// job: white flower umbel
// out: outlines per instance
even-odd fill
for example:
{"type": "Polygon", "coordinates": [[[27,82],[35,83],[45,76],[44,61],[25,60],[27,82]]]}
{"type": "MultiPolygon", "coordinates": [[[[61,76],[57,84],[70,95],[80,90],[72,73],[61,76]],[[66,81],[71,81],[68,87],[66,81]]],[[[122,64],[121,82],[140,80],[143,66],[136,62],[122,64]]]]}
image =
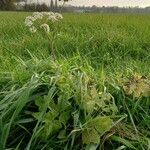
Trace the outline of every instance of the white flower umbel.
{"type": "Polygon", "coordinates": [[[43,30],[44,29],[45,32],[48,33],[50,32],[50,28],[48,24],[45,23],[40,26],[43,30]]]}
{"type": "Polygon", "coordinates": [[[28,28],[29,26],[29,28],[32,33],[35,33],[39,28],[43,28],[46,33],[49,33],[50,32],[50,28],[49,25],[53,25],[54,23],[59,21],[59,20],[63,19],[63,17],[60,13],[46,12],[35,12],[30,16],[26,17],[25,22],[25,24],[28,28]]]}
{"type": "Polygon", "coordinates": [[[41,19],[43,18],[43,14],[39,12],[34,12],[32,16],[36,19],[34,20],[41,19]]]}
{"type": "Polygon", "coordinates": [[[26,17],[25,21],[25,25],[29,27],[31,27],[33,24],[33,19],[32,21],[33,17],[29,16],[27,17],[26,17]]]}
{"type": "Polygon", "coordinates": [[[48,21],[49,20],[53,22],[59,21],[58,20],[54,15],[53,17],[52,15],[48,17],[48,21]]]}
{"type": "Polygon", "coordinates": [[[30,28],[30,32],[34,33],[38,30],[33,26],[31,27],[30,28]]]}
{"type": "Polygon", "coordinates": [[[59,13],[55,13],[55,17],[59,20],[59,19],[63,19],[63,16],[59,13]]]}

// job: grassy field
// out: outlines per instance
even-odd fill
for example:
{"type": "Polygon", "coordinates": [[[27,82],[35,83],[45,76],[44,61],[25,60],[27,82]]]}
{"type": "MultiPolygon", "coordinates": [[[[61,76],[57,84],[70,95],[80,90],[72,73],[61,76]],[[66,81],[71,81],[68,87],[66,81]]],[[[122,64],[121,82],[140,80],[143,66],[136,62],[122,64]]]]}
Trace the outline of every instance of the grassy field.
{"type": "Polygon", "coordinates": [[[51,50],[49,45],[49,41],[44,34],[38,33],[32,34],[24,24],[25,18],[31,13],[9,12],[0,12],[0,150],[8,149],[19,150],[85,150],[120,150],[125,149],[146,150],[150,149],[150,15],[118,14],[63,14],[64,18],[57,26],[57,32],[59,35],[55,42],[54,50],[56,59],[50,54],[51,50]]]}

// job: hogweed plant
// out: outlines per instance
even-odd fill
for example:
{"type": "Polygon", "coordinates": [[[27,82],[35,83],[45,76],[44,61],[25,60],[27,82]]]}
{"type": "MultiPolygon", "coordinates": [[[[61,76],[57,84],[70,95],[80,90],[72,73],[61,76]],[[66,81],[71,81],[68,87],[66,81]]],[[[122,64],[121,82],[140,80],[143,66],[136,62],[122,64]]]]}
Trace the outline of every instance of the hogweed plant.
{"type": "Polygon", "coordinates": [[[53,57],[55,58],[54,46],[56,38],[57,38],[59,34],[58,35],[56,23],[63,19],[63,17],[60,13],[46,12],[35,12],[30,16],[26,17],[25,22],[25,24],[29,29],[31,33],[42,32],[44,32],[48,39],[50,43],[50,49],[52,49],[48,52],[52,53],[53,57]]]}

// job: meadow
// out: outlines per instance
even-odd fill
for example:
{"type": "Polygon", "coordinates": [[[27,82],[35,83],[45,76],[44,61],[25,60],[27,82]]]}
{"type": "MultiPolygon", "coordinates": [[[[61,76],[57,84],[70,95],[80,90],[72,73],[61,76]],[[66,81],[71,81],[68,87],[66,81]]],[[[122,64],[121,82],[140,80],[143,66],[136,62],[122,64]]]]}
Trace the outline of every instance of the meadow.
{"type": "Polygon", "coordinates": [[[32,13],[14,12],[0,12],[0,150],[64,150],[124,150],[122,149],[146,150],[150,150],[150,15],[136,14],[63,14],[64,19],[57,24],[57,32],[59,35],[55,42],[54,48],[55,52],[55,58],[52,56],[49,41],[44,34],[36,33],[30,33],[24,22],[25,18],[32,13]]]}

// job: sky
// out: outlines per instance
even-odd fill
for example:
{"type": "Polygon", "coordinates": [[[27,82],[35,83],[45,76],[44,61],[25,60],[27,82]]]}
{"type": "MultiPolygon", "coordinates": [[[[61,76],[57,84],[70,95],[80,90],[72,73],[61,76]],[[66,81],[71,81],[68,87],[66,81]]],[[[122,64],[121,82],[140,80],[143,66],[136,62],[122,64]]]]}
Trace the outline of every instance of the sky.
{"type": "MultiPolygon", "coordinates": [[[[70,2],[68,2],[68,6],[69,5],[79,6],[77,5],[84,6],[82,5],[86,6],[90,6],[94,5],[99,6],[121,6],[119,7],[126,6],[134,6],[145,7],[150,6],[150,0],[70,0],[70,2]]],[[[51,1],[49,0],[38,0],[41,1],[48,3],[51,1]]]]}

